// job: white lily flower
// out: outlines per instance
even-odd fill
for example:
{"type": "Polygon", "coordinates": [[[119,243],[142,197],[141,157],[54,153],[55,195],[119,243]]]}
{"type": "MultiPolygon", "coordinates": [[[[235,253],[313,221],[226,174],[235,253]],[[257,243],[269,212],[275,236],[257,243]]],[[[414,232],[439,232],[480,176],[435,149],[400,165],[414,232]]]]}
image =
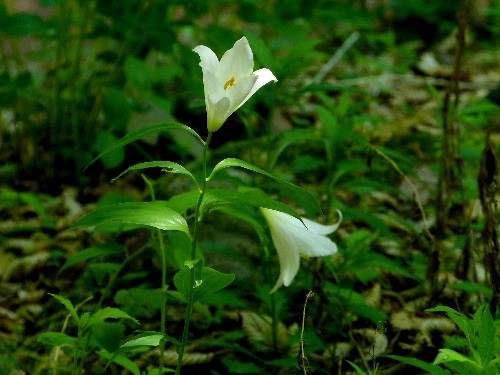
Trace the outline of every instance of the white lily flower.
{"type": "Polygon", "coordinates": [[[332,225],[323,225],[305,218],[302,218],[303,223],[293,216],[274,210],[260,207],[261,211],[269,226],[272,239],[278,255],[280,267],[280,275],[275,285],[271,291],[272,294],[282,285],[289,286],[298,272],[300,260],[300,255],[312,257],[331,255],[338,251],[336,244],[326,236],[332,233],[339,227],[342,217],[340,211],[338,211],[340,218],[336,224],[332,225]]]}
{"type": "Polygon", "coordinates": [[[252,73],[254,64],[252,51],[246,38],[242,37],[231,49],[225,52],[220,61],[211,49],[203,45],[197,46],[192,50],[200,56],[203,75],[204,91],[207,114],[207,126],[209,132],[215,132],[221,127],[228,117],[240,107],[260,88],[271,81],[277,82],[276,78],[270,70],[264,67],[252,73]]]}

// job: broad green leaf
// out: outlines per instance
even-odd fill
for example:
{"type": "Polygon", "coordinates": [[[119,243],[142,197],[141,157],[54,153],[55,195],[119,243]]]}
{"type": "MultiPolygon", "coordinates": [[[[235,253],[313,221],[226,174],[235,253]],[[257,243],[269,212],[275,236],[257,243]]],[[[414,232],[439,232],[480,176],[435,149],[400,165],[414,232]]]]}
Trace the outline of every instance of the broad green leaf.
{"type": "Polygon", "coordinates": [[[207,267],[202,268],[202,281],[200,285],[195,288],[194,295],[194,300],[195,302],[199,300],[203,297],[212,293],[214,293],[224,288],[230,284],[234,280],[235,276],[234,274],[225,274],[218,271],[214,269],[207,267]]]}
{"type": "Polygon", "coordinates": [[[207,212],[211,210],[228,204],[229,203],[234,203],[267,208],[283,212],[295,217],[300,220],[302,219],[299,214],[291,207],[285,204],[270,198],[259,189],[247,189],[239,191],[235,191],[226,189],[207,189],[202,202],[202,212],[207,212]]]}
{"type": "Polygon", "coordinates": [[[168,202],[169,207],[178,212],[184,214],[191,208],[196,206],[197,202],[200,192],[196,190],[192,190],[187,192],[178,194],[172,197],[168,202]]]}
{"type": "Polygon", "coordinates": [[[307,202],[310,206],[315,208],[318,212],[321,212],[321,209],[316,199],[311,193],[304,189],[287,181],[268,172],[260,168],[242,160],[233,158],[227,158],[218,163],[214,168],[207,180],[208,182],[210,180],[221,170],[232,167],[238,167],[250,170],[254,172],[262,174],[273,179],[295,193],[301,195],[307,202]]]}
{"type": "Polygon", "coordinates": [[[116,180],[126,173],[133,170],[138,170],[150,168],[161,168],[165,171],[170,173],[174,173],[183,174],[191,178],[198,188],[197,180],[195,178],[191,173],[191,172],[181,165],[177,163],[168,161],[152,161],[150,162],[139,163],[130,167],[123,172],[112,180],[112,182],[116,180]]]}
{"type": "Polygon", "coordinates": [[[451,371],[444,369],[437,365],[425,362],[416,358],[404,357],[396,355],[385,355],[384,357],[390,358],[398,361],[404,363],[414,366],[429,373],[433,375],[449,375],[451,371]]]}
{"type": "Polygon", "coordinates": [[[181,130],[189,133],[194,136],[203,144],[204,142],[200,136],[191,128],[183,124],[174,122],[164,122],[160,123],[157,123],[144,126],[132,132],[121,138],[111,145],[102,151],[89,165],[93,163],[100,158],[105,154],[116,148],[124,146],[134,141],[144,137],[150,134],[162,131],[181,130]]]}
{"type": "Polygon", "coordinates": [[[61,268],[60,272],[65,269],[71,266],[88,260],[100,256],[106,256],[114,254],[124,253],[124,247],[117,244],[101,244],[88,248],[77,253],[73,256],[69,258],[66,262],[61,268]]]}
{"type": "Polygon", "coordinates": [[[108,319],[122,319],[122,318],[131,320],[137,324],[140,324],[137,320],[118,308],[106,307],[106,308],[99,310],[90,316],[86,323],[84,324],[83,329],[89,329],[92,325],[103,322],[108,319]]]}
{"type": "Polygon", "coordinates": [[[143,332],[135,337],[135,338],[129,341],[124,344],[111,356],[110,361],[111,361],[117,356],[127,352],[146,347],[154,347],[158,346],[162,342],[172,342],[177,345],[179,344],[178,340],[166,335],[156,332],[143,332]]]}
{"type": "Polygon", "coordinates": [[[491,361],[495,355],[495,338],[496,332],[493,318],[487,305],[481,305],[473,316],[473,323],[475,327],[475,331],[477,332],[477,349],[483,366],[491,361]]]}
{"type": "Polygon", "coordinates": [[[75,223],[71,228],[95,226],[111,223],[132,224],[148,226],[164,230],[175,230],[183,232],[189,236],[189,228],[184,218],[178,213],[167,206],[166,202],[159,201],[153,202],[128,202],[100,207],[85,216],[75,223]]]}
{"type": "Polygon", "coordinates": [[[125,336],[124,334],[126,327],[124,323],[120,321],[116,321],[112,322],[105,321],[103,322],[93,324],[91,330],[92,336],[96,341],[100,347],[110,352],[116,351],[119,347],[125,336]]]}
{"type": "Polygon", "coordinates": [[[500,372],[500,358],[497,358],[487,363],[484,371],[484,375],[498,375],[500,372]]]}
{"type": "MultiPolygon", "coordinates": [[[[208,267],[203,267],[201,273],[201,280],[198,280],[198,285],[195,285],[194,289],[193,302],[200,300],[204,296],[214,293],[226,287],[234,280],[235,276],[234,274],[225,274],[208,267]]],[[[187,299],[188,297],[191,286],[191,271],[189,268],[185,267],[176,274],[174,278],[174,283],[176,287],[187,299]]]]}
{"type": "Polygon", "coordinates": [[[39,335],[37,341],[46,344],[54,346],[72,346],[76,344],[77,338],[58,332],[46,332],[39,335]]]}
{"type": "Polygon", "coordinates": [[[477,368],[478,374],[481,373],[481,369],[480,365],[473,361],[469,358],[451,349],[445,348],[441,348],[443,349],[439,349],[439,352],[434,361],[433,364],[437,365],[437,364],[455,361],[467,363],[471,365],[476,368],[477,368]]]}
{"type": "Polygon", "coordinates": [[[59,295],[48,293],[48,294],[56,299],[65,306],[77,323],[79,323],[79,318],[78,316],[75,308],[71,301],[59,295]]]}
{"type": "Polygon", "coordinates": [[[193,260],[186,260],[182,268],[175,274],[174,279],[174,284],[178,291],[185,297],[186,301],[190,300],[189,299],[190,292],[192,288],[191,279],[191,273],[194,272],[194,280],[195,286],[200,284],[202,279],[202,273],[203,263],[200,258],[193,260]]]}

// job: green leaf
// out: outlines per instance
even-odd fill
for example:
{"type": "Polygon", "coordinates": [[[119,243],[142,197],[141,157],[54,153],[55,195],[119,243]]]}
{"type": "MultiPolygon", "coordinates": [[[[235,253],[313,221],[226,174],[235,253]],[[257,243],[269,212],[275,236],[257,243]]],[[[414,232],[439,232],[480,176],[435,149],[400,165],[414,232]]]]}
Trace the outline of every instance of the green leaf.
{"type": "Polygon", "coordinates": [[[93,336],[100,347],[110,352],[116,351],[119,347],[125,335],[124,334],[126,327],[122,322],[106,322],[97,323],[93,324],[91,331],[93,336]]]}
{"type": "Polygon", "coordinates": [[[116,148],[124,146],[134,141],[144,137],[150,134],[162,131],[179,130],[185,131],[194,136],[203,144],[205,143],[200,136],[192,129],[184,124],[173,122],[164,122],[160,123],[157,123],[144,126],[136,130],[131,132],[114,143],[102,151],[89,165],[93,163],[100,158],[105,154],[116,148]]]}
{"type": "Polygon", "coordinates": [[[202,273],[203,263],[200,259],[190,260],[190,259],[185,261],[183,266],[180,271],[185,271],[183,272],[177,272],[174,278],[174,284],[178,290],[182,293],[187,300],[189,300],[190,291],[192,287],[191,282],[191,272],[193,272],[194,280],[194,287],[198,286],[202,281],[202,273]]]}
{"type": "Polygon", "coordinates": [[[449,375],[450,371],[442,368],[437,365],[425,362],[421,360],[414,358],[404,357],[396,355],[385,355],[384,357],[390,358],[398,361],[404,363],[414,366],[429,373],[433,375],[449,375]]]}
{"type": "Polygon", "coordinates": [[[346,360],[356,371],[358,375],[367,375],[366,372],[363,371],[359,366],[352,362],[348,360],[346,360]]]}
{"type": "Polygon", "coordinates": [[[65,306],[77,323],[79,323],[79,318],[77,314],[76,310],[71,301],[59,295],[48,293],[48,294],[56,299],[65,306]]]}
{"type": "Polygon", "coordinates": [[[76,345],[77,338],[58,332],[46,332],[39,335],[37,341],[41,343],[50,345],[55,346],[72,346],[76,345]]]}
{"type": "Polygon", "coordinates": [[[133,224],[148,226],[164,230],[175,230],[183,232],[189,236],[189,228],[184,218],[178,213],[167,206],[166,202],[159,201],[153,202],[128,202],[100,207],[85,216],[72,225],[71,228],[95,226],[110,223],[133,224]]]}
{"type": "Polygon", "coordinates": [[[218,163],[214,168],[207,180],[208,182],[210,180],[221,170],[232,167],[239,167],[250,170],[254,172],[262,174],[273,179],[295,193],[299,194],[305,198],[308,204],[315,208],[319,212],[321,212],[321,209],[315,197],[311,193],[304,189],[287,181],[268,172],[260,168],[242,160],[233,158],[227,158],[218,163]]]}
{"type": "Polygon", "coordinates": [[[473,330],[471,323],[467,317],[453,309],[449,307],[440,305],[433,308],[428,309],[425,311],[432,312],[445,312],[448,316],[462,331],[466,336],[469,343],[469,347],[472,348],[474,347],[473,342],[474,335],[473,330]]]}
{"type": "Polygon", "coordinates": [[[135,338],[129,341],[124,344],[111,356],[110,361],[111,361],[117,356],[127,352],[146,347],[154,347],[158,346],[162,342],[172,342],[177,345],[179,344],[178,340],[166,335],[156,332],[143,332],[135,337],[135,338]]]}
{"type": "Polygon", "coordinates": [[[439,352],[434,361],[433,364],[438,365],[436,364],[451,362],[455,361],[468,364],[473,368],[477,368],[477,374],[481,374],[481,366],[469,358],[451,349],[443,348],[438,350],[439,352]]]}
{"type": "Polygon", "coordinates": [[[265,193],[258,189],[253,189],[247,188],[243,190],[236,191],[225,189],[207,189],[202,204],[202,212],[207,212],[211,210],[228,204],[229,203],[234,203],[267,208],[286,213],[297,218],[297,219],[301,220],[300,215],[291,207],[285,204],[270,198],[265,193]]]}
{"type": "Polygon", "coordinates": [[[484,375],[498,375],[499,373],[500,367],[500,358],[498,358],[493,360],[488,363],[487,364],[484,371],[484,375]]]}
{"type": "Polygon", "coordinates": [[[139,170],[149,168],[161,168],[165,171],[170,173],[174,173],[183,174],[189,177],[193,180],[198,188],[198,183],[194,176],[193,176],[191,172],[181,165],[177,163],[168,161],[150,161],[152,162],[147,162],[136,164],[130,167],[123,172],[112,180],[112,183],[126,173],[133,170],[139,170]]]}
{"type": "Polygon", "coordinates": [[[139,325],[139,323],[137,320],[118,308],[106,307],[106,308],[98,310],[96,313],[92,314],[82,328],[87,329],[94,325],[94,324],[101,323],[108,319],[122,319],[122,318],[131,320],[139,325]]]}
{"type": "Polygon", "coordinates": [[[199,300],[207,295],[214,293],[224,288],[230,284],[234,280],[235,276],[234,274],[225,274],[218,271],[214,269],[207,267],[202,268],[202,281],[200,285],[195,288],[194,295],[194,302],[199,300]]]}
{"type": "Polygon", "coordinates": [[[117,244],[104,244],[100,245],[97,245],[81,251],[69,258],[63,266],[61,267],[60,272],[67,268],[71,266],[88,260],[100,256],[106,256],[114,254],[124,253],[124,247],[117,244]]]}
{"type": "MultiPolygon", "coordinates": [[[[201,280],[198,280],[198,285],[194,287],[193,303],[210,294],[214,293],[226,287],[234,280],[235,276],[234,274],[225,274],[208,267],[203,267],[201,271],[201,280]]],[[[174,278],[174,284],[179,291],[187,298],[191,287],[191,271],[189,268],[185,267],[176,274],[174,278]]]]}
{"type": "Polygon", "coordinates": [[[481,359],[483,366],[491,361],[495,355],[495,337],[496,331],[493,318],[487,305],[481,305],[473,316],[473,323],[476,329],[477,335],[477,350],[481,359]]]}
{"type": "Polygon", "coordinates": [[[113,358],[113,354],[106,351],[106,350],[102,350],[98,352],[99,356],[108,361],[109,362],[113,362],[123,367],[128,370],[128,371],[134,375],[141,375],[141,372],[139,367],[136,363],[125,357],[121,355],[118,355],[114,357],[113,358]]]}

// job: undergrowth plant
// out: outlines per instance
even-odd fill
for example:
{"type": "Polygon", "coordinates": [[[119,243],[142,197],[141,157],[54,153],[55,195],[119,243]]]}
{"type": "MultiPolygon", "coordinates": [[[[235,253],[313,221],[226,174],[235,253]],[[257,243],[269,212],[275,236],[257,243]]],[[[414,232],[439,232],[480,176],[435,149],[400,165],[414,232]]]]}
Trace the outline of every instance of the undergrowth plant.
{"type": "MultiPolygon", "coordinates": [[[[127,256],[121,264],[104,264],[93,269],[96,280],[101,284],[108,275],[108,281],[93,312],[78,313],[71,301],[59,295],[52,296],[65,306],[76,327],[76,336],[60,332],[45,333],[38,338],[42,342],[59,347],[73,358],[72,374],[81,374],[85,367],[86,357],[94,350],[104,359],[122,366],[135,374],[141,373],[137,365],[126,357],[143,348],[160,346],[159,366],[148,374],[161,374],[172,370],[164,368],[165,344],[170,343],[177,347],[175,374],[180,374],[189,337],[189,327],[193,310],[199,307],[200,300],[228,286],[234,280],[235,274],[226,274],[205,266],[199,250],[199,232],[204,218],[210,211],[219,210],[254,224],[256,217],[237,210],[228,210],[233,205],[249,205],[260,209],[269,226],[271,235],[280,262],[280,276],[271,294],[282,285],[289,286],[298,271],[301,253],[308,256],[324,256],[337,252],[337,245],[325,236],[336,230],[339,224],[326,226],[301,217],[293,208],[270,197],[263,191],[249,186],[241,186],[236,190],[208,187],[220,172],[228,168],[243,168],[275,180],[285,188],[300,196],[310,210],[319,211],[319,206],[311,193],[243,160],[227,157],[209,170],[209,145],[213,135],[224,123],[228,117],[242,105],[262,86],[276,79],[269,69],[263,68],[253,72],[253,55],[245,36],[219,60],[213,51],[203,45],[193,49],[201,58],[207,115],[208,136],[205,141],[191,128],[181,123],[160,123],[143,127],[129,134],[104,150],[104,154],[154,132],[173,130],[182,131],[194,137],[202,146],[201,173],[198,177],[182,165],[171,161],[149,161],[131,166],[117,178],[130,171],[157,168],[166,172],[184,175],[192,182],[193,190],[177,194],[167,201],[157,200],[151,188],[151,202],[125,202],[101,206],[75,223],[72,228],[107,226],[112,231],[121,231],[142,226],[154,229],[158,243],[157,247],[161,266],[161,287],[147,294],[137,290],[127,297],[137,299],[139,303],[151,308],[154,303],[161,311],[160,332],[143,331],[121,345],[117,345],[123,337],[124,324],[110,326],[108,320],[128,320],[136,329],[140,321],[121,309],[101,306],[117,277],[140,251],[127,256]],[[173,278],[174,292],[167,283],[167,257],[173,255],[164,243],[162,231],[175,231],[183,236],[183,263],[173,278]],[[166,335],[167,303],[170,299],[186,303],[184,327],[180,339],[166,335]]],[[[88,249],[70,258],[63,268],[97,257],[120,254],[124,249],[102,246],[88,249]]],[[[272,324],[274,333],[277,326],[275,320],[272,324]]]]}
{"type": "Polygon", "coordinates": [[[466,316],[447,306],[439,306],[426,310],[430,312],[444,312],[456,325],[463,336],[451,336],[446,339],[447,347],[441,348],[433,363],[427,363],[419,359],[392,355],[386,356],[416,367],[435,375],[447,375],[451,374],[450,370],[457,374],[468,375],[494,375],[500,373],[500,321],[494,321],[489,309],[488,305],[480,305],[471,319],[466,316]],[[443,369],[442,365],[449,369],[443,369]]]}

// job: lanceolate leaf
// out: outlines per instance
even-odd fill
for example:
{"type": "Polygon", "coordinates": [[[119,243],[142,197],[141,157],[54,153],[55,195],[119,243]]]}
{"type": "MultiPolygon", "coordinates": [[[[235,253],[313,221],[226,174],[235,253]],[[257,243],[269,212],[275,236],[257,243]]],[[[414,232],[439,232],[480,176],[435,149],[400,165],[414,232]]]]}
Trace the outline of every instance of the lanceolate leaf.
{"type": "Polygon", "coordinates": [[[411,365],[419,368],[431,374],[436,375],[448,375],[451,373],[449,370],[439,367],[441,366],[430,363],[425,362],[421,360],[415,358],[399,356],[395,355],[386,355],[386,357],[397,360],[397,361],[411,365]]]}
{"type": "Polygon", "coordinates": [[[140,348],[149,347],[153,347],[157,346],[162,342],[173,342],[174,344],[178,344],[177,340],[169,336],[156,332],[143,332],[135,337],[135,338],[125,343],[115,352],[113,354],[109,361],[113,360],[117,356],[130,351],[140,348]]]}
{"type": "Polygon", "coordinates": [[[119,319],[123,318],[133,320],[136,324],[140,324],[137,320],[118,308],[106,307],[106,308],[99,310],[90,316],[90,317],[85,324],[84,329],[89,329],[92,325],[103,322],[108,319],[119,319]]]}
{"type": "Polygon", "coordinates": [[[57,332],[47,332],[38,336],[38,342],[55,346],[72,346],[76,344],[77,338],[75,337],[69,336],[63,333],[57,332]]]}
{"type": "Polygon", "coordinates": [[[205,194],[202,204],[203,212],[232,203],[243,204],[258,207],[263,207],[283,212],[295,217],[300,220],[302,219],[299,214],[291,207],[281,202],[274,200],[258,189],[248,189],[244,191],[234,191],[226,189],[208,189],[205,194]]]}
{"type": "Polygon", "coordinates": [[[181,165],[177,163],[168,161],[150,161],[152,162],[147,162],[136,164],[130,167],[123,172],[112,180],[112,182],[116,180],[126,173],[133,170],[138,170],[150,168],[161,168],[167,172],[174,173],[183,174],[191,178],[198,187],[198,184],[195,178],[191,173],[191,172],[181,165]]]}
{"type": "Polygon", "coordinates": [[[60,272],[69,267],[76,264],[92,259],[96,257],[122,253],[125,251],[124,247],[119,245],[115,243],[116,244],[102,244],[90,247],[77,253],[68,259],[65,264],[61,267],[60,272]]]}
{"type": "Polygon", "coordinates": [[[79,322],[79,318],[78,316],[75,308],[71,301],[59,295],[48,293],[48,294],[56,299],[65,306],[77,323],[79,322]]]}
{"type": "Polygon", "coordinates": [[[132,224],[148,226],[164,230],[175,230],[185,232],[189,237],[189,229],[187,223],[183,217],[177,212],[168,207],[166,203],[162,201],[156,201],[154,202],[128,202],[100,207],[88,214],[72,225],[72,228],[97,226],[110,223],[132,224]]]}
{"type": "MultiPolygon", "coordinates": [[[[218,291],[226,287],[234,280],[235,276],[234,274],[225,274],[208,267],[203,267],[201,271],[201,279],[196,281],[199,283],[194,288],[193,302],[198,301],[205,296],[218,291]]],[[[190,281],[191,271],[188,267],[184,267],[174,276],[174,283],[176,287],[187,299],[191,285],[190,281]]]]}
{"type": "Polygon", "coordinates": [[[238,167],[250,170],[254,172],[262,174],[273,179],[295,193],[299,194],[306,199],[308,204],[312,207],[315,207],[318,212],[322,211],[321,210],[317,201],[313,195],[306,190],[291,183],[266,171],[260,168],[242,160],[233,158],[227,158],[218,163],[214,168],[207,180],[211,179],[221,170],[232,167],[238,167]]]}
{"type": "Polygon", "coordinates": [[[123,137],[113,144],[109,146],[100,153],[89,165],[91,164],[108,152],[118,147],[122,147],[134,141],[142,138],[150,134],[162,131],[177,130],[182,130],[188,132],[194,136],[203,144],[204,142],[200,136],[192,129],[184,124],[173,122],[161,122],[163,123],[158,123],[147,125],[127,134],[127,135],[123,137]]]}

